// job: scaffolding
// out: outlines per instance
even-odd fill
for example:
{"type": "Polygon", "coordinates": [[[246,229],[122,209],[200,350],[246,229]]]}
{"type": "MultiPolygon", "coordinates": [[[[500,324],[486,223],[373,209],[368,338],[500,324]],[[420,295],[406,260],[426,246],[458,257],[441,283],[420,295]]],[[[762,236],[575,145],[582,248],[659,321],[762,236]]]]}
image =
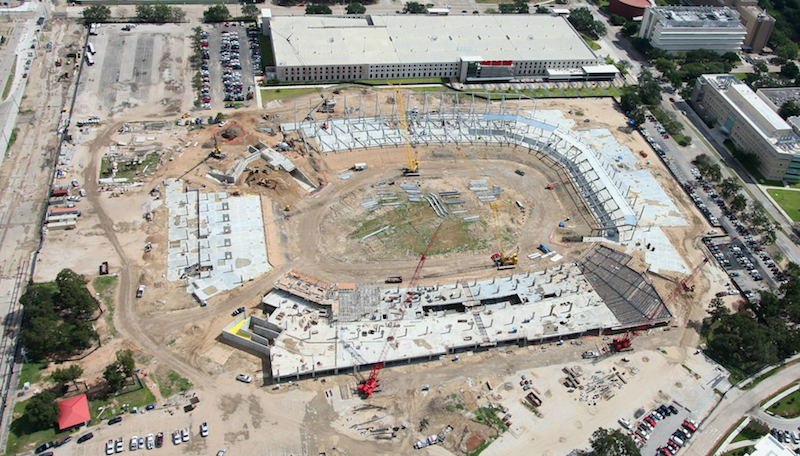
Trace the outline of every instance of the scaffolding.
{"type": "MultiPolygon", "coordinates": [[[[520,100],[503,99],[488,103],[472,94],[423,92],[414,94],[422,98],[421,106],[416,106],[410,92],[406,92],[403,106],[409,107],[406,113],[408,124],[407,138],[412,147],[450,144],[519,147],[542,154],[557,164],[567,173],[604,236],[614,240],[630,239],[637,224],[638,218],[632,207],[632,200],[629,189],[616,179],[617,171],[613,163],[606,162],[590,145],[572,131],[534,119],[535,111],[522,106],[520,100]]],[[[306,107],[295,105],[295,122],[280,125],[283,132],[298,131],[308,138],[315,140],[323,153],[364,148],[402,147],[404,139],[399,127],[398,103],[391,103],[387,113],[383,113],[379,93],[371,96],[344,97],[344,118],[309,123],[302,120],[306,107]],[[374,115],[364,115],[369,110],[374,115]]]]}

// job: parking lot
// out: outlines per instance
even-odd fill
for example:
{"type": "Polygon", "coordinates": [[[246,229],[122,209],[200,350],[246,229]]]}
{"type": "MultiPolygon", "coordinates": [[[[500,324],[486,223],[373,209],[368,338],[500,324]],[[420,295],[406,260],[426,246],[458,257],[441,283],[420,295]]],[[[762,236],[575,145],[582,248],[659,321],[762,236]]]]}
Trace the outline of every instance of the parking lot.
{"type": "Polygon", "coordinates": [[[242,102],[248,99],[248,89],[255,86],[254,77],[254,62],[260,66],[260,53],[255,55],[251,47],[252,41],[248,35],[248,29],[240,23],[231,22],[227,27],[223,24],[216,24],[212,29],[206,29],[208,36],[209,63],[207,70],[210,100],[210,109],[218,110],[224,107],[233,107],[233,103],[242,102]]]}
{"type": "Polygon", "coordinates": [[[709,233],[705,243],[709,249],[707,253],[710,260],[717,261],[731,276],[732,281],[729,285],[727,294],[738,294],[740,289],[748,298],[758,298],[753,292],[774,288],[779,285],[772,270],[776,265],[750,233],[745,225],[734,216],[730,212],[715,190],[713,185],[703,180],[703,176],[686,161],[669,135],[664,136],[657,123],[649,119],[641,127],[642,133],[657,153],[666,163],[695,204],[713,228],[709,233]],[[754,270],[758,273],[749,273],[754,270]]]}
{"type": "MultiPolygon", "coordinates": [[[[664,416],[662,420],[656,421],[656,425],[652,430],[646,443],[641,449],[641,454],[644,456],[658,455],[658,449],[665,446],[672,435],[690,415],[688,411],[677,404],[673,404],[677,409],[679,413],[668,416],[664,416]]],[[[636,426],[642,421],[640,420],[633,424],[636,426]]]]}

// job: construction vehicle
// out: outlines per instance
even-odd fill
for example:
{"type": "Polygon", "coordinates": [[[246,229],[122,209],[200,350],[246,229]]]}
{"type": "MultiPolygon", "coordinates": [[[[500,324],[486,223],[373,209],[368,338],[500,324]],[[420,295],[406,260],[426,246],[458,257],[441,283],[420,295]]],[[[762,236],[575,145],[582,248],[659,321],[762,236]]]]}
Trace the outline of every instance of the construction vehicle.
{"type": "Polygon", "coordinates": [[[225,159],[227,155],[222,153],[217,140],[215,136],[214,139],[214,149],[209,155],[210,158],[218,159],[220,160],[225,159]]]}
{"type": "Polygon", "coordinates": [[[287,212],[291,211],[291,205],[287,204],[284,208],[284,211],[287,212]]]}
{"type": "MultiPolygon", "coordinates": [[[[493,195],[486,195],[487,203],[490,207],[493,213],[496,240],[498,245],[498,252],[491,255],[491,259],[497,269],[511,269],[515,267],[518,262],[519,247],[507,254],[505,250],[499,218],[499,208],[508,203],[508,201],[503,202],[491,201],[488,197],[493,195]]],[[[463,151],[460,146],[456,146],[457,151],[460,153],[468,168],[471,176],[473,180],[478,180],[478,176],[466,155],[463,151]]]]}
{"type": "Polygon", "coordinates": [[[55,62],[55,66],[59,67],[62,66],[62,58],[60,57],[58,57],[55,62]]]}
{"type": "Polygon", "coordinates": [[[274,180],[266,178],[265,178],[258,180],[257,184],[264,187],[268,189],[275,189],[277,186],[277,182],[274,180]]]}
{"type": "Polygon", "coordinates": [[[66,71],[59,75],[59,77],[58,81],[64,80],[64,79],[68,80],[70,77],[70,73],[66,71]]]}
{"type": "Polygon", "coordinates": [[[546,185],[545,189],[549,190],[553,190],[557,184],[564,182],[569,180],[569,178],[565,178],[563,179],[562,179],[553,183],[546,185]]]}
{"type": "MultiPolygon", "coordinates": [[[[371,396],[378,386],[378,378],[381,370],[384,366],[390,344],[395,340],[395,335],[398,329],[401,325],[398,324],[391,327],[376,364],[371,368],[369,377],[358,386],[358,391],[366,398],[371,396]]],[[[419,280],[428,254],[443,224],[444,223],[440,223],[430,240],[425,251],[422,255],[418,263],[414,273],[409,283],[406,295],[398,310],[399,316],[398,320],[402,320],[406,310],[412,306],[412,299],[417,292],[419,280]]]]}
{"type": "Polygon", "coordinates": [[[406,166],[402,169],[404,176],[419,176],[419,165],[418,154],[416,151],[412,152],[412,148],[408,136],[408,124],[406,114],[405,105],[399,87],[395,87],[395,101],[398,117],[399,128],[402,139],[407,161],[406,166]]]}

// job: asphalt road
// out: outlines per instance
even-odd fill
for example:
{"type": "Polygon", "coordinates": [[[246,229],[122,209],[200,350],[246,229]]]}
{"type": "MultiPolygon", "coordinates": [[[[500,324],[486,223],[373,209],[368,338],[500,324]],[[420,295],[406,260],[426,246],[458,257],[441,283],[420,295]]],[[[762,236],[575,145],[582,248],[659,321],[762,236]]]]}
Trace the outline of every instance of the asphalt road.
{"type": "Polygon", "coordinates": [[[744,391],[737,388],[731,389],[712,412],[702,423],[689,445],[684,448],[683,454],[706,455],[725,434],[734,425],[749,411],[758,407],[761,401],[784,386],[797,380],[800,375],[800,365],[792,365],[773,375],[764,380],[750,390],[744,391]]]}

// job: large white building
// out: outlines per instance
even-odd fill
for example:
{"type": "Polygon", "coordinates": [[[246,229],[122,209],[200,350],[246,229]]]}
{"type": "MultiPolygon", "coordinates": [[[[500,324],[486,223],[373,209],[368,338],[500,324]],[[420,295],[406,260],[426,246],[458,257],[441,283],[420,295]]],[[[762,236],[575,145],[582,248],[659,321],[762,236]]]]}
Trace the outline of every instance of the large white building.
{"type": "Polygon", "coordinates": [[[754,447],[754,451],[747,456],[796,456],[795,452],[785,446],[774,437],[768,434],[757,442],[754,447]]]}
{"type": "Polygon", "coordinates": [[[692,102],[703,116],[705,120],[715,122],[734,144],[748,152],[756,154],[760,161],[760,171],[767,179],[776,180],[784,179],[791,182],[800,182],[800,138],[786,121],[780,117],[764,99],[751,90],[745,83],[730,75],[703,75],[697,79],[691,98],[692,102]]]}
{"type": "Polygon", "coordinates": [[[618,70],[599,59],[564,17],[544,15],[489,15],[437,16],[433,15],[273,16],[266,12],[262,29],[271,35],[275,62],[274,74],[277,80],[292,82],[337,81],[380,79],[454,78],[460,81],[503,80],[522,77],[558,80],[581,79],[610,79],[616,76],[618,70]]]}
{"type": "Polygon", "coordinates": [[[747,33],[747,28],[741,24],[738,12],[727,7],[650,7],[645,9],[640,29],[639,36],[648,40],[653,47],[673,52],[705,49],[721,53],[740,51],[747,33]]]}

